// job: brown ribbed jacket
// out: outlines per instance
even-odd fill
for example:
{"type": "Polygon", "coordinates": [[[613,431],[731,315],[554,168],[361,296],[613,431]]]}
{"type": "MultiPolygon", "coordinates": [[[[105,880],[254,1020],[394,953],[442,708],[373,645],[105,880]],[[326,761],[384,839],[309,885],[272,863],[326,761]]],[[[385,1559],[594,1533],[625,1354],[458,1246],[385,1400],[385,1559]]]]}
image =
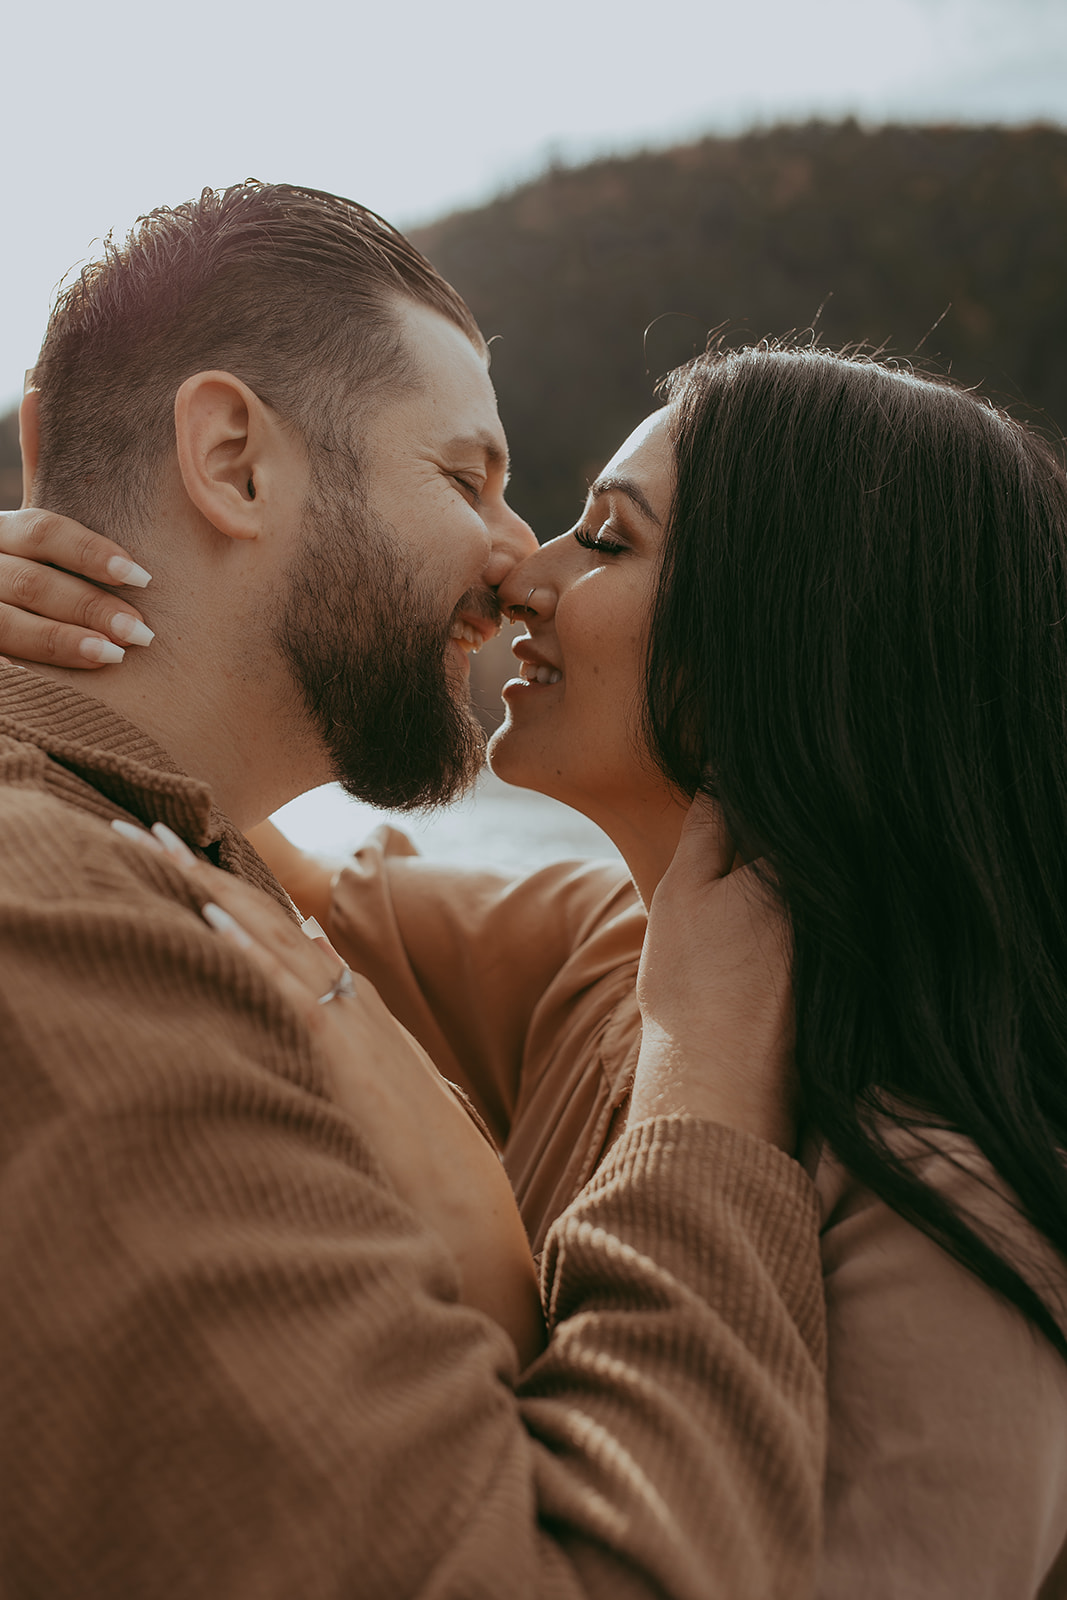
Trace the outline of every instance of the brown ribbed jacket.
{"type": "Polygon", "coordinates": [[[760,1142],[690,1118],[655,1119],[633,1128],[549,1233],[542,1266],[551,1335],[546,1353],[520,1376],[511,1344],[493,1323],[457,1303],[457,1272],[442,1242],[399,1202],[354,1123],[328,1101],[325,1072],[297,1018],[245,958],[202,924],[179,871],[109,830],[110,818],[160,819],[228,869],[282,897],[257,856],[209,800],[144,734],[88,697],[14,668],[0,668],[0,1584],[5,1600],[135,1600],[230,1597],[505,1600],[536,1596],[756,1597],[810,1594],[818,1545],[824,1424],[823,1327],[814,1190],[797,1164],[760,1142]]]}

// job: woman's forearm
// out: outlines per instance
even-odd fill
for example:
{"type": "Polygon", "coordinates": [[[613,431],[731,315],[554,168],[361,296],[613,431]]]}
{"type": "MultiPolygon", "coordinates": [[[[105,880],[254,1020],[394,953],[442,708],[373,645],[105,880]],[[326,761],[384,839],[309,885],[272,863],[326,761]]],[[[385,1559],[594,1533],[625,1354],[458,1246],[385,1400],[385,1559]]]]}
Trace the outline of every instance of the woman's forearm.
{"type": "Polygon", "coordinates": [[[250,830],[247,837],[289,895],[304,917],[314,917],[325,930],[328,925],[332,868],[294,844],[269,820],[250,830]]]}

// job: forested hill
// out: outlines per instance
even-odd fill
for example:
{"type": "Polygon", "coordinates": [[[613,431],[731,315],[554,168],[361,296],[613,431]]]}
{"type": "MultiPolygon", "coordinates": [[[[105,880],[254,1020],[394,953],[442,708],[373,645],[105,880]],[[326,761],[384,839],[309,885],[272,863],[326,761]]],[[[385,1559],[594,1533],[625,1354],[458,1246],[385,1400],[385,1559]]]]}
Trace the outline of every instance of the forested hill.
{"type": "Polygon", "coordinates": [[[493,203],[418,231],[417,242],[466,297],[486,333],[503,335],[494,349],[493,372],[515,459],[513,502],[545,537],[570,525],[590,477],[650,405],[651,379],[703,346],[706,329],[726,322],[743,338],[807,329],[822,305],[819,336],[829,346],[864,339],[906,359],[951,304],[918,356],[1015,404],[1019,415],[1047,412],[1046,427],[1067,430],[1067,132],[1042,126],[1025,129],[891,126],[870,131],[851,123],[793,126],[554,171],[493,203]]]}
{"type": "Polygon", "coordinates": [[[575,516],[588,478],[650,405],[653,379],[703,345],[707,330],[726,322],[736,338],[803,332],[815,318],[824,344],[868,341],[906,360],[929,332],[918,358],[975,384],[1057,433],[1067,427],[1067,132],[1052,128],[862,127],[850,123],[791,126],[552,171],[482,207],[454,215],[413,233],[418,243],[467,298],[487,335],[494,335],[493,372],[514,455],[513,503],[547,536],[567,526],[575,516]]]}

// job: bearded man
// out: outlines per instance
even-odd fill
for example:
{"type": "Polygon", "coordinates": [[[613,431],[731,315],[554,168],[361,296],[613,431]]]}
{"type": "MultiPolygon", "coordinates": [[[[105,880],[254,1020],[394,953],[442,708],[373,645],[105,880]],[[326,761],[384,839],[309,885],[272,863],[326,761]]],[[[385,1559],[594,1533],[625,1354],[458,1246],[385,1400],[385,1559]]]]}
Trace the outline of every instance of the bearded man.
{"type": "MultiPolygon", "coordinates": [[[[201,917],[209,860],[232,876],[235,905],[296,968],[304,958],[287,900],[241,832],[302,791],[333,778],[377,805],[446,800],[477,771],[482,748],[466,690],[467,655],[497,624],[496,588],[534,540],[505,502],[506,452],[480,333],[460,298],[395,230],[353,203],[306,189],[250,183],[153,214],[64,293],[51,320],[23,415],[24,462],[35,502],[112,534],[136,559],[111,570],[112,581],[154,579],[142,610],[160,638],[114,671],[105,652],[88,688],[65,666],[0,668],[0,1012],[5,1110],[0,1148],[0,1588],[15,1597],[526,1595],[761,1595],[788,1559],[799,1596],[813,1583],[821,1487],[822,1393],[815,1201],[802,1172],[729,1112],[690,1116],[684,1031],[674,1026],[662,1075],[651,1045],[634,1098],[645,1110],[549,1236],[542,1274],[550,1337],[525,1350],[494,1323],[493,1281],[514,1259],[497,1226],[499,1164],[366,985],[329,971],[309,1006],[241,937],[219,938],[201,917]],[[153,855],[135,835],[151,825],[171,846],[153,855]]],[[[27,540],[71,537],[53,517],[21,521],[27,540]]]]}

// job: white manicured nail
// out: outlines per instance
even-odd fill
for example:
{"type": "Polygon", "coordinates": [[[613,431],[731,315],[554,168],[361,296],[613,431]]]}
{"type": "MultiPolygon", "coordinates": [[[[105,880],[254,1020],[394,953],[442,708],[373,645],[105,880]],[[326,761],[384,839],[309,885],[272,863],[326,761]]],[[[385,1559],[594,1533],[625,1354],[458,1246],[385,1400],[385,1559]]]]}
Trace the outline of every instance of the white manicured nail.
{"type": "Polygon", "coordinates": [[[151,832],[166,852],[182,865],[194,865],[197,859],[194,854],[180,837],[162,822],[157,821],[152,827],[151,832]]]}
{"type": "Polygon", "coordinates": [[[123,648],[108,640],[93,638],[85,638],[80,641],[78,648],[81,655],[91,661],[102,664],[117,664],[124,659],[125,652],[123,648]]]}
{"type": "Polygon", "coordinates": [[[232,916],[221,907],[212,902],[206,902],[201,909],[203,917],[215,930],[228,937],[242,949],[250,949],[253,944],[251,937],[232,916]]]}
{"type": "Polygon", "coordinates": [[[302,924],[302,930],[307,937],[311,939],[326,938],[325,933],[318,922],[314,917],[307,917],[302,924]]]}
{"type": "Polygon", "coordinates": [[[111,828],[123,837],[132,841],[159,854],[166,854],[162,846],[146,829],[122,819],[115,819],[110,824],[111,828]]]}
{"type": "Polygon", "coordinates": [[[117,613],[111,619],[109,626],[110,632],[128,644],[138,646],[149,646],[156,635],[143,622],[125,613],[117,613]]]}
{"type": "Polygon", "coordinates": [[[107,574],[119,585],[143,588],[152,581],[151,574],[137,564],[125,558],[116,556],[109,559],[106,565],[107,574]]]}

